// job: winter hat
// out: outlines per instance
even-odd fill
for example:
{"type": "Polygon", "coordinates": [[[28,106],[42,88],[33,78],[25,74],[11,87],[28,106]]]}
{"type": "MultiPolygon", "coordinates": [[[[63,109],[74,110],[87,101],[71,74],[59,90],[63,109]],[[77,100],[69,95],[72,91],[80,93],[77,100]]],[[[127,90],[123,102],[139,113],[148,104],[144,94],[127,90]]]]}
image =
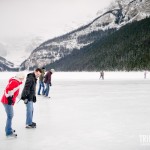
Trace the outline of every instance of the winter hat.
{"type": "Polygon", "coordinates": [[[56,71],[53,69],[49,70],[53,73],[56,71]]]}
{"type": "Polygon", "coordinates": [[[21,72],[19,72],[16,74],[16,78],[21,79],[25,78],[25,74],[21,72]]]}

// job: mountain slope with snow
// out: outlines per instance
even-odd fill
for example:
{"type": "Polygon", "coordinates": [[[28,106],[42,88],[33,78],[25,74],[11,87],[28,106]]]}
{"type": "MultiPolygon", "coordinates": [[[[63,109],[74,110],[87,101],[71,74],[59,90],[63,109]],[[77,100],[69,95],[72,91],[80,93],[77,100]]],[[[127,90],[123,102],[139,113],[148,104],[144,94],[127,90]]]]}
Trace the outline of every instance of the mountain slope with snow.
{"type": "Polygon", "coordinates": [[[136,21],[128,24],[122,27],[117,31],[110,35],[93,43],[89,46],[83,47],[85,48],[80,49],[80,51],[74,51],[69,55],[53,63],[46,66],[47,69],[54,68],[58,71],[86,71],[113,70],[111,71],[118,70],[124,70],[128,71],[139,70],[150,70],[150,17],[144,19],[140,21],[136,21]]]}
{"type": "Polygon", "coordinates": [[[5,58],[6,59],[11,62],[13,62],[16,67],[20,66],[21,63],[30,56],[31,52],[40,44],[44,41],[42,38],[43,37],[33,36],[35,35],[31,35],[29,36],[23,36],[3,37],[5,38],[0,37],[0,56],[5,58]]]}
{"type": "Polygon", "coordinates": [[[148,0],[116,0],[104,11],[96,18],[88,24],[80,28],[62,36],[49,40],[45,42],[35,49],[31,54],[28,59],[23,62],[20,67],[23,69],[29,68],[40,67],[50,64],[72,53],[73,50],[79,50],[85,46],[86,46],[104,37],[109,35],[119,29],[123,26],[127,24],[132,22],[141,20],[149,16],[150,16],[150,1],[148,0]]]}
{"type": "Polygon", "coordinates": [[[0,71],[8,71],[17,70],[17,68],[14,68],[14,64],[9,61],[8,61],[4,58],[0,56],[0,71]]]}

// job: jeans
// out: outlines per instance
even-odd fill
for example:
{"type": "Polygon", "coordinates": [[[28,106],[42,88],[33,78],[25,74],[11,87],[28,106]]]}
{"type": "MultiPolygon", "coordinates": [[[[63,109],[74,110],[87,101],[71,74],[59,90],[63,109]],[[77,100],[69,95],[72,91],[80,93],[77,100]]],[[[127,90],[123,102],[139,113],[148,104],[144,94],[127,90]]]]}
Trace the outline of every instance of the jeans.
{"type": "Polygon", "coordinates": [[[39,86],[38,95],[40,95],[41,88],[43,88],[42,93],[44,96],[44,88],[45,90],[44,83],[40,81],[39,82],[39,86]]]}
{"type": "Polygon", "coordinates": [[[46,89],[45,87],[44,94],[46,96],[48,96],[49,95],[50,85],[47,83],[45,83],[46,89]]]}
{"type": "Polygon", "coordinates": [[[12,119],[14,115],[13,106],[12,105],[4,104],[3,104],[7,115],[7,119],[5,129],[6,135],[8,135],[12,134],[12,119]]]}
{"type": "Polygon", "coordinates": [[[28,101],[28,103],[26,105],[26,125],[31,125],[33,121],[32,122],[33,116],[33,112],[34,110],[33,105],[33,101],[28,101]]]}

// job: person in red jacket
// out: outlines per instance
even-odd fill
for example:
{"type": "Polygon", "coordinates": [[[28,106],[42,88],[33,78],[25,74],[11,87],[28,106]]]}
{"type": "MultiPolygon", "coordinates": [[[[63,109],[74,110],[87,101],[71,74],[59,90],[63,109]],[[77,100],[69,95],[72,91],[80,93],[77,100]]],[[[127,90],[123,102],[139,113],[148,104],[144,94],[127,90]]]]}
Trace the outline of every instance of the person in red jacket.
{"type": "Polygon", "coordinates": [[[16,76],[10,79],[9,82],[4,91],[4,93],[2,97],[1,101],[5,109],[7,117],[6,125],[5,128],[6,136],[15,136],[16,138],[17,134],[13,133],[16,131],[12,129],[12,119],[14,114],[13,111],[13,105],[14,105],[16,101],[16,97],[18,96],[19,92],[20,85],[21,85],[23,80],[24,80],[25,75],[22,73],[17,73],[16,76]]]}

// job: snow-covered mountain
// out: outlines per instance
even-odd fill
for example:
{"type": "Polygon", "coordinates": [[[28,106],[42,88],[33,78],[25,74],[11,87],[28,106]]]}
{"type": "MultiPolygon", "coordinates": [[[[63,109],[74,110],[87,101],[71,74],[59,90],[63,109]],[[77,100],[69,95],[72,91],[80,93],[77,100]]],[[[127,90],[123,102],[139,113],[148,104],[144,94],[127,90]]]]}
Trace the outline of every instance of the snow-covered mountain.
{"type": "Polygon", "coordinates": [[[0,71],[6,71],[15,70],[14,65],[14,64],[8,61],[4,58],[0,56],[0,71]]]}
{"type": "Polygon", "coordinates": [[[84,26],[80,27],[80,28],[62,36],[49,40],[45,42],[35,49],[31,54],[28,59],[23,62],[20,67],[23,69],[25,69],[29,67],[33,68],[39,66],[37,67],[41,67],[54,62],[67,55],[71,53],[74,49],[79,50],[83,47],[88,45],[92,43],[96,40],[104,37],[111,33],[116,31],[117,30],[121,27],[129,23],[134,21],[138,21],[150,16],[150,0],[114,0],[116,1],[112,2],[110,6],[102,11],[98,12],[99,16],[92,21],[88,24],[84,26]]]}
{"type": "Polygon", "coordinates": [[[31,52],[40,44],[44,41],[41,37],[31,35],[29,36],[8,37],[4,38],[6,37],[1,38],[0,36],[0,56],[5,58],[6,59],[11,62],[13,62],[16,67],[19,66],[20,66],[21,63],[30,56],[31,52]]]}

